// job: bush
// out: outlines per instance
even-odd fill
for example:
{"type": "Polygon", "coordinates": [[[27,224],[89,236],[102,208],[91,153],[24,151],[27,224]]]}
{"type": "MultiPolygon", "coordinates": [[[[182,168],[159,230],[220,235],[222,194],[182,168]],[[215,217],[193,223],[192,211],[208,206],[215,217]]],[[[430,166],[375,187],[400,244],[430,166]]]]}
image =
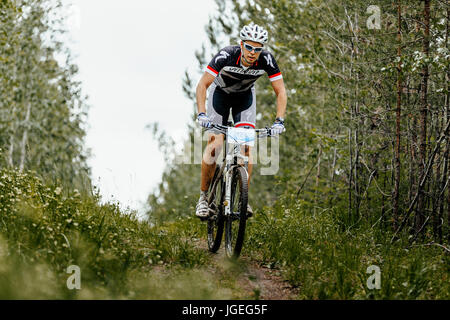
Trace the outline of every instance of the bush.
{"type": "Polygon", "coordinates": [[[299,287],[301,293],[299,298],[314,299],[446,299],[450,298],[449,266],[450,256],[441,248],[434,246],[408,246],[408,242],[404,240],[391,245],[389,241],[392,235],[384,233],[368,225],[361,224],[357,227],[343,232],[336,220],[336,213],[331,209],[314,214],[299,201],[288,206],[285,201],[278,201],[276,205],[256,214],[255,220],[250,220],[244,251],[268,266],[280,269],[284,277],[294,286],[299,287]],[[367,286],[368,273],[367,268],[372,265],[378,265],[381,270],[381,290],[370,290],[367,286]]]}
{"type": "MultiPolygon", "coordinates": [[[[191,240],[197,234],[187,226],[181,234],[174,223],[159,227],[151,227],[147,222],[138,220],[134,212],[121,212],[118,205],[114,203],[100,204],[100,197],[97,192],[93,197],[83,196],[76,190],[63,190],[57,186],[47,186],[31,172],[21,173],[2,169],[0,173],[0,235],[3,239],[0,243],[1,253],[0,258],[2,267],[0,271],[1,286],[0,295],[4,298],[68,298],[77,297],[76,293],[67,289],[66,282],[68,275],[65,270],[71,265],[77,265],[81,268],[83,283],[83,296],[94,297],[124,297],[132,292],[130,275],[141,277],[143,273],[151,272],[156,265],[168,267],[178,265],[188,268],[204,264],[208,257],[206,251],[195,248],[191,240]],[[22,290],[22,285],[13,284],[29,282],[30,290],[22,290]]],[[[188,219],[184,224],[189,225],[188,219]]]]}

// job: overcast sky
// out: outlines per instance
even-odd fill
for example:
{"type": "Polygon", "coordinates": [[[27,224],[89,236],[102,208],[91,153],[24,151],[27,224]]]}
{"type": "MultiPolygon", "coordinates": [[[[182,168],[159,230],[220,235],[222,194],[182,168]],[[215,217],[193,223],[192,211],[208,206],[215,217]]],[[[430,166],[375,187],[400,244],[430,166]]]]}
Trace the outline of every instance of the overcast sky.
{"type": "Polygon", "coordinates": [[[93,181],[99,188],[104,200],[112,199],[120,201],[123,207],[140,210],[149,193],[158,185],[165,165],[163,157],[149,131],[144,128],[148,123],[157,122],[174,138],[184,138],[187,132],[186,128],[192,109],[192,104],[182,93],[182,80],[186,67],[195,72],[197,64],[194,53],[206,40],[204,28],[215,7],[214,0],[184,1],[180,0],[160,1],[136,0],[121,1],[117,0],[66,0],[72,4],[71,17],[68,23],[72,40],[70,46],[77,57],[75,61],[79,65],[83,91],[89,96],[89,128],[86,143],[93,155],[89,162],[93,173],[93,181]]]}

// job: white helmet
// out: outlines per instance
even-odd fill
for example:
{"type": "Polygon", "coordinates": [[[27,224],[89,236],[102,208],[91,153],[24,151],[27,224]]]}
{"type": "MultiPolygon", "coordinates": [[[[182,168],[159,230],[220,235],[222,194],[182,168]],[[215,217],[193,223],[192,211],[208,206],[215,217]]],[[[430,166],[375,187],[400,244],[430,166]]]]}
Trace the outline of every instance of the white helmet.
{"type": "Polygon", "coordinates": [[[263,28],[262,27],[255,24],[250,24],[252,25],[247,25],[242,28],[240,32],[240,39],[243,41],[247,40],[252,41],[263,44],[267,43],[268,39],[268,32],[263,28]]]}

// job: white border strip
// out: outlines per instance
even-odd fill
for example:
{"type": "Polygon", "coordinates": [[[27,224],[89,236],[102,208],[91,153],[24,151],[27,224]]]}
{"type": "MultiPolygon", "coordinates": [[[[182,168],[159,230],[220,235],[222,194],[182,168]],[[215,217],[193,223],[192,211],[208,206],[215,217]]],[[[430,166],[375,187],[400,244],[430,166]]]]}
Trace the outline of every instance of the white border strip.
{"type": "Polygon", "coordinates": [[[278,80],[283,78],[282,75],[277,76],[272,78],[269,78],[271,82],[278,80]]]}

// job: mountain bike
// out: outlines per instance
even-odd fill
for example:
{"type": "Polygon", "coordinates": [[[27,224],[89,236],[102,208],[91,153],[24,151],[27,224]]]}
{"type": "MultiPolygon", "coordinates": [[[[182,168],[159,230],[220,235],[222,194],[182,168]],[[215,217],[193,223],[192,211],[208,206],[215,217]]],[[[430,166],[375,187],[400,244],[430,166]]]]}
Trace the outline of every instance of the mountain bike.
{"type": "Polygon", "coordinates": [[[209,216],[207,220],[208,246],[209,251],[216,253],[221,245],[223,234],[225,231],[225,251],[228,258],[238,258],[241,252],[244,240],[247,217],[248,191],[248,165],[249,157],[243,155],[241,151],[243,146],[253,146],[256,139],[271,136],[271,132],[270,128],[258,129],[236,128],[229,122],[227,126],[212,124],[211,130],[224,135],[224,149],[222,163],[216,165],[215,172],[211,181],[208,193],[209,216]]]}

